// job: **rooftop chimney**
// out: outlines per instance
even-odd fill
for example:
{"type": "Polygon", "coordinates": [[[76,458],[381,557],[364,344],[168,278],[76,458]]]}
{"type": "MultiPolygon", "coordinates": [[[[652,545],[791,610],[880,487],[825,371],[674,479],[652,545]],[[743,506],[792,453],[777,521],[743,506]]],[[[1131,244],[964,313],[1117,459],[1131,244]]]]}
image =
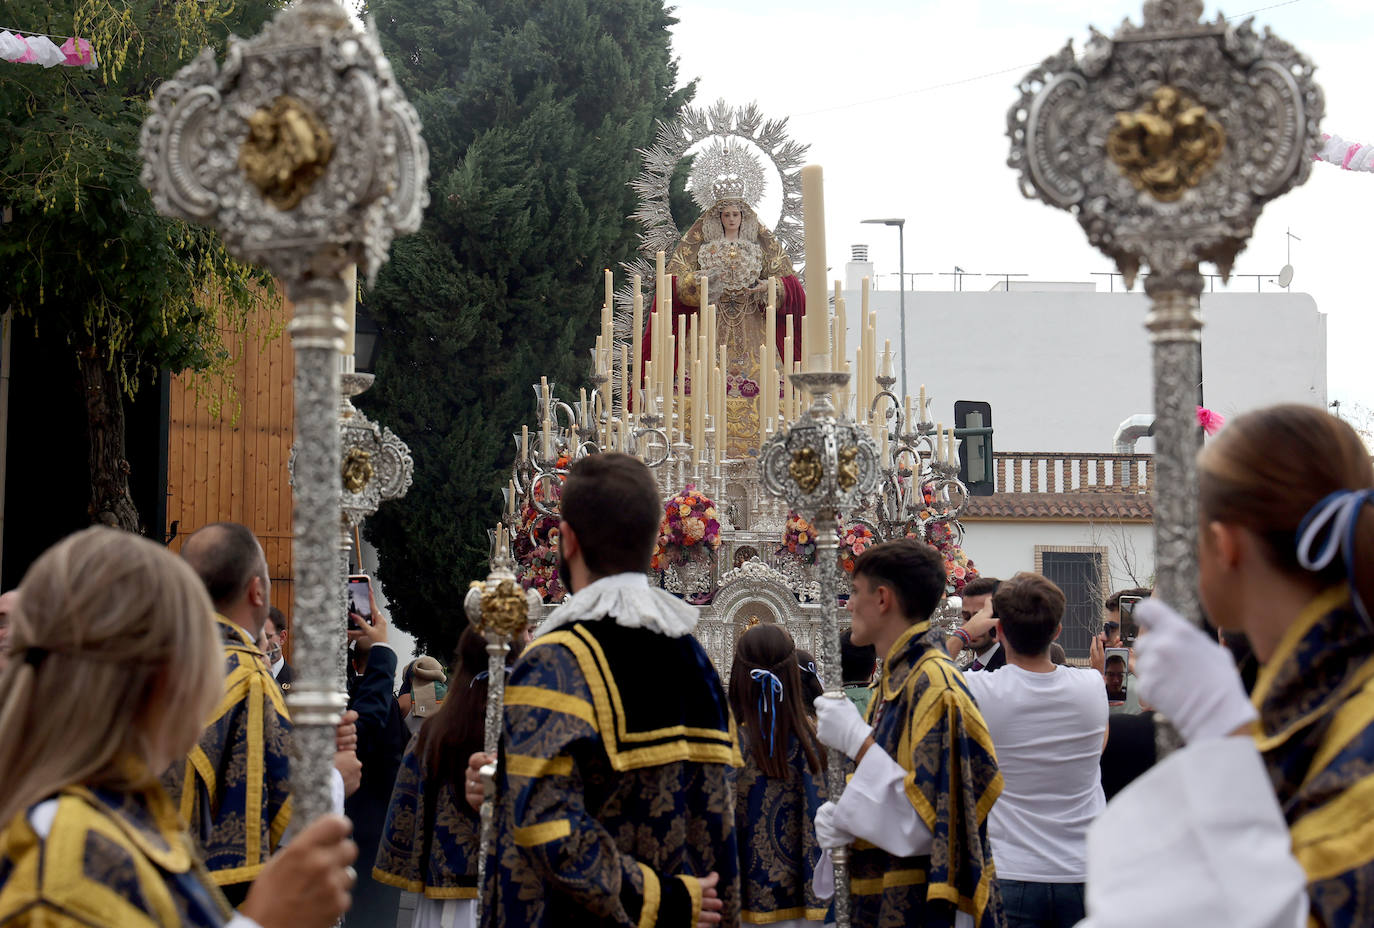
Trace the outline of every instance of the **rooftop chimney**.
{"type": "Polygon", "coordinates": [[[845,290],[856,291],[861,288],[861,280],[865,277],[874,278],[874,265],[869,259],[868,252],[869,246],[865,244],[851,244],[851,257],[845,268],[845,290]]]}

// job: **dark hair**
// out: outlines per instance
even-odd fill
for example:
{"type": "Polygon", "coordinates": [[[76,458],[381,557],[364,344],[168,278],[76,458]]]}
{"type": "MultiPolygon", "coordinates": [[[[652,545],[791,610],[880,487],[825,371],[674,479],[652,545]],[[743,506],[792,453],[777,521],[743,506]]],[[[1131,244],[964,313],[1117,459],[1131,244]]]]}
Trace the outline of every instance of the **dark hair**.
{"type": "Polygon", "coordinates": [[[966,597],[995,594],[1002,581],[997,578],[980,576],[968,581],[963,588],[961,596],[966,597]]]}
{"type": "Polygon", "coordinates": [[[1121,622],[1109,620],[1103,623],[1103,632],[1109,634],[1120,631],[1121,622]]]}
{"type": "Polygon", "coordinates": [[[1148,588],[1131,588],[1115,592],[1108,596],[1104,602],[1104,607],[1107,612],[1119,611],[1120,600],[1124,596],[1136,596],[1142,598],[1149,598],[1152,594],[1152,590],[1148,588]]]}
{"type": "Polygon", "coordinates": [[[798,649],[795,654],[800,673],[803,707],[809,717],[815,718],[814,700],[824,692],[824,687],[819,677],[814,656],[806,650],[798,649]]]}
{"type": "Polygon", "coordinates": [[[232,522],[218,522],[205,526],[193,533],[182,546],[181,555],[202,580],[214,605],[221,611],[237,602],[252,579],[258,577],[265,579],[263,551],[255,535],[245,526],[232,522]]]}
{"type": "Polygon", "coordinates": [[[1351,568],[1339,556],[1319,572],[1304,571],[1297,558],[1298,531],[1305,518],[1330,494],[1344,490],[1367,490],[1374,486],[1374,468],[1369,451],[1351,425],[1314,406],[1291,404],[1260,409],[1233,418],[1198,456],[1199,508],[1202,519],[1245,527],[1259,537],[1274,568],[1293,577],[1305,578],[1315,588],[1348,582],[1368,607],[1374,607],[1374,503],[1367,502],[1356,512],[1351,568]]]}
{"type": "Polygon", "coordinates": [[[883,585],[893,590],[899,609],[908,622],[913,623],[926,620],[932,615],[945,591],[947,576],[941,555],[929,545],[911,538],[900,538],[881,543],[868,548],[855,560],[854,577],[866,577],[874,586],[883,585]]]}
{"type": "Polygon", "coordinates": [[[584,457],[571,466],[562,490],[559,513],[575,532],[587,567],[594,578],[629,572],[648,572],[663,515],[663,505],[652,474],[638,458],[623,453],[604,453],[584,457]]]}
{"type": "Polygon", "coordinates": [[[1049,652],[1049,656],[1052,662],[1057,665],[1068,665],[1067,654],[1062,646],[1056,641],[1050,643],[1049,652]]]}
{"type": "Polygon", "coordinates": [[[1125,671],[1127,665],[1126,660],[1121,654],[1112,654],[1107,657],[1104,663],[1104,672],[1113,661],[1120,662],[1123,672],[1125,671]]]}
{"type": "Polygon", "coordinates": [[[785,777],[789,771],[788,757],[793,736],[797,737],[812,771],[820,773],[824,763],[811,721],[803,706],[801,674],[792,637],[783,627],[768,622],[746,629],[737,642],[730,677],[729,699],[732,710],[748,737],[741,740],[764,774],[771,777],[785,777]],[[782,684],[781,694],[774,700],[771,679],[754,679],[755,670],[774,675],[782,684]],[[766,734],[772,730],[771,747],[766,734]]]}
{"type": "Polygon", "coordinates": [[[1019,572],[1010,579],[1002,583],[993,599],[994,611],[999,620],[1001,632],[1011,650],[1021,655],[1032,656],[1045,654],[1054,639],[1064,615],[1066,600],[1060,588],[1044,576],[1028,572],[1019,572]]]}
{"type": "Polygon", "coordinates": [[[281,610],[275,606],[269,607],[267,619],[273,623],[275,630],[279,633],[286,630],[287,627],[285,617],[281,610]]]}
{"type": "Polygon", "coordinates": [[[876,661],[876,649],[873,645],[859,646],[852,643],[852,629],[846,629],[841,636],[841,657],[842,677],[845,685],[866,685],[871,678],[876,661]]]}
{"type": "MultiPolygon", "coordinates": [[[[488,657],[485,638],[469,625],[461,633],[449,675],[447,695],[435,713],[421,725],[415,749],[421,760],[427,779],[434,787],[426,790],[426,798],[437,794],[440,784],[448,783],[459,797],[463,795],[465,774],[469,756],[484,749],[484,726],[488,687],[487,683],[488,657]]],[[[506,665],[511,664],[522,652],[524,645],[523,637],[517,636],[511,643],[506,665]]],[[[466,802],[459,802],[460,807],[467,808],[466,802]]]]}

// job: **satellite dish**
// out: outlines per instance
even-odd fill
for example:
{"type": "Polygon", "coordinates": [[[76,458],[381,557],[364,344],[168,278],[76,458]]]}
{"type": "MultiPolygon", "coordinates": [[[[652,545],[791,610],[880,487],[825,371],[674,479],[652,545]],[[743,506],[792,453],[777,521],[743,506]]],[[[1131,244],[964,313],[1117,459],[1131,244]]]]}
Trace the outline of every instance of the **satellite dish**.
{"type": "Polygon", "coordinates": [[[1292,281],[1294,274],[1294,267],[1290,264],[1286,264],[1281,270],[1278,276],[1277,281],[1278,285],[1285,288],[1289,287],[1292,281]]]}

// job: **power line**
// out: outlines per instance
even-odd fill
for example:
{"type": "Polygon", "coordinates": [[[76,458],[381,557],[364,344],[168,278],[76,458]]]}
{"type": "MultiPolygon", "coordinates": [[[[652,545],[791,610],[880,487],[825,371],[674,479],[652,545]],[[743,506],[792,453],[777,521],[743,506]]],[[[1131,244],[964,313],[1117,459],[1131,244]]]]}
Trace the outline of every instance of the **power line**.
{"type": "MultiPolygon", "coordinates": [[[[1041,63],[1035,61],[977,75],[929,85],[880,97],[857,101],[852,101],[818,109],[792,114],[794,117],[807,116],[881,103],[979,81],[1011,73],[1022,72],[1041,63]]],[[[1302,0],[1284,0],[1276,3],[1225,18],[1228,23],[1259,13],[1302,2],[1302,0]]]]}

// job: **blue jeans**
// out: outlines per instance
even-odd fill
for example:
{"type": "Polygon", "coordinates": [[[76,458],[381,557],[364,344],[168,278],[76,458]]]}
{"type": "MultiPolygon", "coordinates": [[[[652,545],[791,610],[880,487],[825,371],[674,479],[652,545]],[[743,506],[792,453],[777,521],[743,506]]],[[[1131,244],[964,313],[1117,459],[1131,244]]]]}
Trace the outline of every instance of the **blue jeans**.
{"type": "Polygon", "coordinates": [[[1085,883],[1046,883],[998,879],[1008,928],[1071,928],[1085,917],[1085,883]]]}

